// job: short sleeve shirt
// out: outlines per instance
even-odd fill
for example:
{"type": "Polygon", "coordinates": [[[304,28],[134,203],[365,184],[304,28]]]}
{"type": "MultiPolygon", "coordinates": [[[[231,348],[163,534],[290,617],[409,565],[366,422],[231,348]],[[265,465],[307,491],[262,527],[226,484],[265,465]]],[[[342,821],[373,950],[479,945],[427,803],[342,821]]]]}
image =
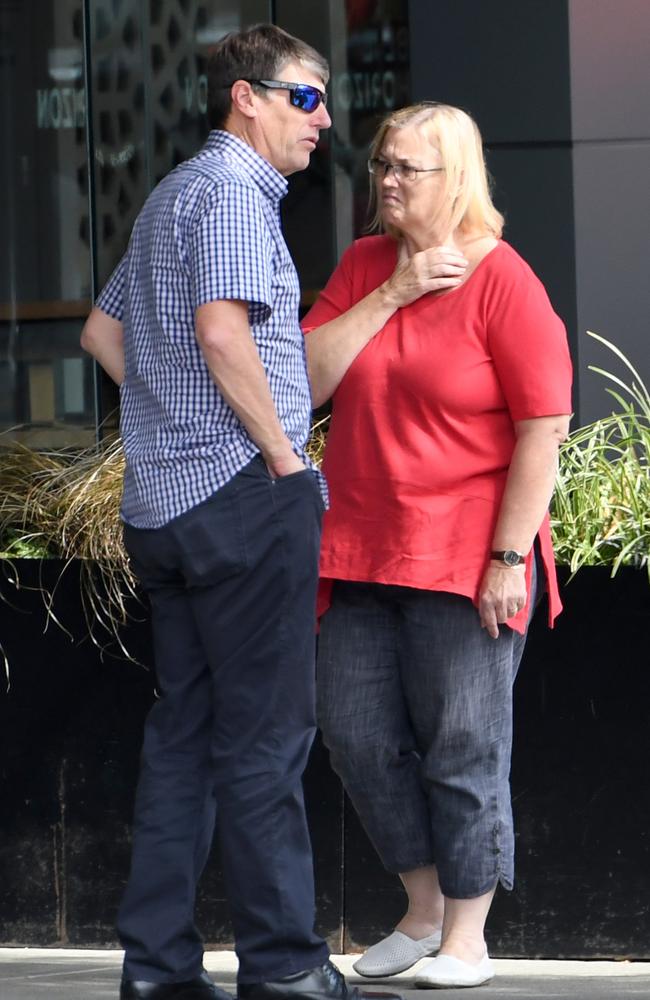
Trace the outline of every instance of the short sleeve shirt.
{"type": "MultiPolygon", "coordinates": [[[[395,314],[354,360],[334,394],[331,425],[323,464],[330,491],[331,508],[324,518],[321,572],[323,579],[361,580],[459,593],[477,602],[480,582],[487,565],[496,521],[515,442],[515,421],[571,412],[571,367],[564,326],[553,310],[541,282],[514,249],[502,240],[477,266],[462,286],[445,294],[427,294],[395,314]]],[[[396,264],[396,243],[387,236],[359,239],[345,254],[322,295],[303,322],[305,332],[345,312],[390,276],[396,264]]],[[[539,533],[551,601],[551,619],[560,608],[547,517],[539,533]]],[[[525,630],[527,607],[508,623],[521,632],[525,630]]]]}
{"type": "Polygon", "coordinates": [[[245,143],[227,132],[213,131],[199,154],[176,168],[152,192],[135,223],[128,250],[96,302],[102,310],[124,323],[125,377],[121,390],[121,432],[127,457],[121,517],[130,524],[147,529],[161,526],[211,496],[256,455],[258,449],[213,382],[195,336],[195,311],[200,305],[219,300],[246,301],[252,334],[269,382],[270,390],[281,423],[297,454],[309,465],[304,450],[310,429],[311,403],[303,340],[298,321],[299,287],[296,270],[282,234],[278,207],[287,190],[287,181],[273,166],[245,143]]]}

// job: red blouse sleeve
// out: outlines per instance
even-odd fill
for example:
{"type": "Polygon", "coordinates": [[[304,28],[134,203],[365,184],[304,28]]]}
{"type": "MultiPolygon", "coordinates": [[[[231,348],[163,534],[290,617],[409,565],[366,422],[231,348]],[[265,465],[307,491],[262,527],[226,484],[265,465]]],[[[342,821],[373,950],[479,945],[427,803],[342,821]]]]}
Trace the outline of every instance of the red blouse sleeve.
{"type": "Polygon", "coordinates": [[[354,304],[353,295],[353,273],[355,244],[353,243],[344,253],[340,261],[317,300],[305,316],[301,325],[305,334],[344,313],[354,304]]]}
{"type": "Polygon", "coordinates": [[[512,251],[512,257],[494,284],[488,305],[487,328],[489,344],[498,378],[514,421],[558,414],[572,413],[571,392],[572,369],[564,324],[554,312],[543,285],[525,262],[512,251]]]}

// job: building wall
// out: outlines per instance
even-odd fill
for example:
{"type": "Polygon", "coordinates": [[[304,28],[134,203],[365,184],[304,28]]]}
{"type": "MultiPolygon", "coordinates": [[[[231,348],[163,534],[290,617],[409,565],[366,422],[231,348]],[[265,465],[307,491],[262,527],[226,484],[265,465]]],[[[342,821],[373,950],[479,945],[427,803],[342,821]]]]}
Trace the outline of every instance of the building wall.
{"type": "Polygon", "coordinates": [[[650,101],[650,6],[643,0],[483,0],[410,0],[413,99],[438,99],[464,107],[477,119],[487,145],[489,165],[495,179],[495,201],[506,216],[506,237],[525,256],[543,280],[555,307],[567,325],[575,366],[575,424],[588,422],[612,409],[601,378],[587,370],[590,363],[623,373],[620,362],[585,334],[588,328],[617,343],[647,380],[650,375],[650,284],[647,279],[647,261],[650,254],[650,101]]]}
{"type": "Polygon", "coordinates": [[[592,329],[619,346],[636,367],[646,383],[650,385],[650,281],[647,274],[650,255],[650,6],[646,0],[569,0],[569,30],[577,316],[579,337],[579,369],[582,421],[591,420],[612,408],[602,380],[586,370],[589,363],[617,372],[630,380],[623,367],[615,362],[604,348],[584,335],[592,329]]]}

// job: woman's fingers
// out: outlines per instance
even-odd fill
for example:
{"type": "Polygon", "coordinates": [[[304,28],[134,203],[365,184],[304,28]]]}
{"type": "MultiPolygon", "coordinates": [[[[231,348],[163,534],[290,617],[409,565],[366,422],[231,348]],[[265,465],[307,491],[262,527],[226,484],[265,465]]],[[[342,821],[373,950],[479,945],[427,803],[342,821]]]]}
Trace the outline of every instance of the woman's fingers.
{"type": "Polygon", "coordinates": [[[482,627],[486,628],[490,637],[498,638],[498,626],[513,617],[525,606],[527,595],[523,568],[491,567],[487,570],[482,582],[479,597],[479,613],[482,627]]]}
{"type": "Polygon", "coordinates": [[[430,249],[415,255],[412,259],[416,272],[425,283],[429,283],[427,290],[434,290],[459,284],[463,277],[468,263],[460,252],[444,247],[430,249]],[[432,288],[430,283],[436,283],[432,288]]]}
{"type": "MultiPolygon", "coordinates": [[[[469,263],[467,258],[457,250],[442,246],[429,249],[421,252],[423,259],[428,266],[451,266],[458,267],[465,270],[469,263]]],[[[417,253],[414,257],[418,257],[417,253]]]]}
{"type": "Polygon", "coordinates": [[[430,292],[456,287],[461,283],[468,263],[465,257],[456,250],[442,246],[420,251],[409,257],[404,242],[400,242],[398,249],[398,262],[391,280],[391,287],[398,295],[401,304],[405,305],[430,292]]]}

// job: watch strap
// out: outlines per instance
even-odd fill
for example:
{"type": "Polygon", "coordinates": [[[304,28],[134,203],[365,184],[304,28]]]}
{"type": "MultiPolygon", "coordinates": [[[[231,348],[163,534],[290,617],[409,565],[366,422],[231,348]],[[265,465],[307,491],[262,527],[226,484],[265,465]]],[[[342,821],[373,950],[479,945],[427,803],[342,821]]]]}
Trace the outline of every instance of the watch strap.
{"type": "Polygon", "coordinates": [[[525,556],[514,550],[496,550],[490,552],[490,559],[497,560],[508,566],[515,566],[525,563],[525,556]]]}

